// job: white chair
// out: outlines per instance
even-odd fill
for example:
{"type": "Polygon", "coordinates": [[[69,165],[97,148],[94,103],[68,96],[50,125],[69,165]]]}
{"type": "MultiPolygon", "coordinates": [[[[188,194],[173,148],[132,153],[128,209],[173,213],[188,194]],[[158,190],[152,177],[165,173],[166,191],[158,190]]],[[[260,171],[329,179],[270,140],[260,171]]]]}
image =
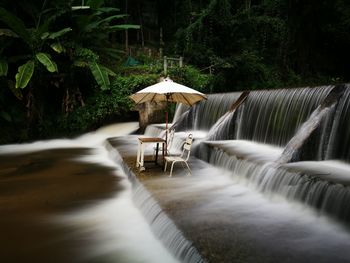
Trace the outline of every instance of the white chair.
{"type": "MultiPolygon", "coordinates": [[[[170,151],[169,150],[171,147],[173,140],[175,132],[175,130],[174,129],[170,129],[170,132],[169,130],[168,135],[166,147],[165,155],[170,155],[170,151]]],[[[157,147],[152,148],[154,149],[153,156],[155,156],[157,149],[157,147]]],[[[158,150],[158,152],[162,152],[163,151],[163,147],[159,147],[158,150]]]]}
{"type": "Polygon", "coordinates": [[[179,156],[166,156],[165,159],[165,163],[164,172],[166,172],[167,168],[167,163],[170,162],[172,163],[169,177],[172,177],[172,173],[174,164],[177,163],[185,164],[187,167],[189,171],[189,174],[192,175],[191,170],[187,162],[190,156],[190,154],[193,138],[192,134],[189,134],[185,142],[184,142],[182,154],[179,156]]]}

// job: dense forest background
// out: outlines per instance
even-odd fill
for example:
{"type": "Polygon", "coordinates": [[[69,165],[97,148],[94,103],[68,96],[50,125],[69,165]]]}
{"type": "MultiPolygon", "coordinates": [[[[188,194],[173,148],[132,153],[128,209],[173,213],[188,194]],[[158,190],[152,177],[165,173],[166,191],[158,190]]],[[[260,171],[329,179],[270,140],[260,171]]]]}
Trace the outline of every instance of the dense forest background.
{"type": "Polygon", "coordinates": [[[349,81],[350,37],[350,2],[345,0],[203,0],[176,0],[172,1],[150,0],[90,0],[86,1],[48,0],[0,0],[0,143],[19,142],[61,136],[71,136],[95,129],[107,123],[138,118],[131,110],[133,106],[128,96],[138,90],[156,82],[163,75],[163,56],[174,57],[183,57],[185,67],[170,67],[168,73],[175,80],[207,93],[286,87],[326,85],[349,81]]]}

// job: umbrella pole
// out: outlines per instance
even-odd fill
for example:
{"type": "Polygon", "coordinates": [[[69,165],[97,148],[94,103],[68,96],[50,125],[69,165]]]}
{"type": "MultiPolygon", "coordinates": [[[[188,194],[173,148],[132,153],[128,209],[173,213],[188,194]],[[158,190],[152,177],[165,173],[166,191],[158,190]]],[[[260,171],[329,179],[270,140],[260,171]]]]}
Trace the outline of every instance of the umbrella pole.
{"type": "Polygon", "coordinates": [[[165,139],[165,155],[167,155],[168,139],[168,102],[169,96],[167,93],[166,98],[166,132],[165,136],[166,134],[165,139]]]}
{"type": "Polygon", "coordinates": [[[166,129],[165,144],[165,154],[167,155],[168,140],[168,111],[166,111],[166,129]]]}

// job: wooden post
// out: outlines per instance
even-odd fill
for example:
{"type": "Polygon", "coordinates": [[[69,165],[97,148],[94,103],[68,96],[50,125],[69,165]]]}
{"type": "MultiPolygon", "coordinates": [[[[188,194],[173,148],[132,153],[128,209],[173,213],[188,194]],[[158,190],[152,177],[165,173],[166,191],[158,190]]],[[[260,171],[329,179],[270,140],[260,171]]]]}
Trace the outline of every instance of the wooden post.
{"type": "Polygon", "coordinates": [[[179,67],[182,68],[183,66],[183,58],[184,57],[180,56],[179,61],[179,67]]]}

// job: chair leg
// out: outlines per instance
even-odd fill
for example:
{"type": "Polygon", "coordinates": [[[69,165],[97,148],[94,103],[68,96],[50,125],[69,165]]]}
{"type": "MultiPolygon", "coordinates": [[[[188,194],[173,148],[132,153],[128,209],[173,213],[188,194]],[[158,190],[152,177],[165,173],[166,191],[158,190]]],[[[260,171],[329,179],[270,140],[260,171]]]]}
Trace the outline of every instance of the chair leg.
{"type": "Polygon", "coordinates": [[[173,177],[172,176],[173,167],[176,161],[172,162],[172,163],[169,177],[173,177]]]}
{"type": "Polygon", "coordinates": [[[189,174],[192,175],[192,173],[190,168],[187,162],[185,162],[186,165],[189,171],[189,174]]]}
{"type": "Polygon", "coordinates": [[[166,172],[167,168],[167,163],[169,163],[165,160],[164,172],[166,172]]]}

